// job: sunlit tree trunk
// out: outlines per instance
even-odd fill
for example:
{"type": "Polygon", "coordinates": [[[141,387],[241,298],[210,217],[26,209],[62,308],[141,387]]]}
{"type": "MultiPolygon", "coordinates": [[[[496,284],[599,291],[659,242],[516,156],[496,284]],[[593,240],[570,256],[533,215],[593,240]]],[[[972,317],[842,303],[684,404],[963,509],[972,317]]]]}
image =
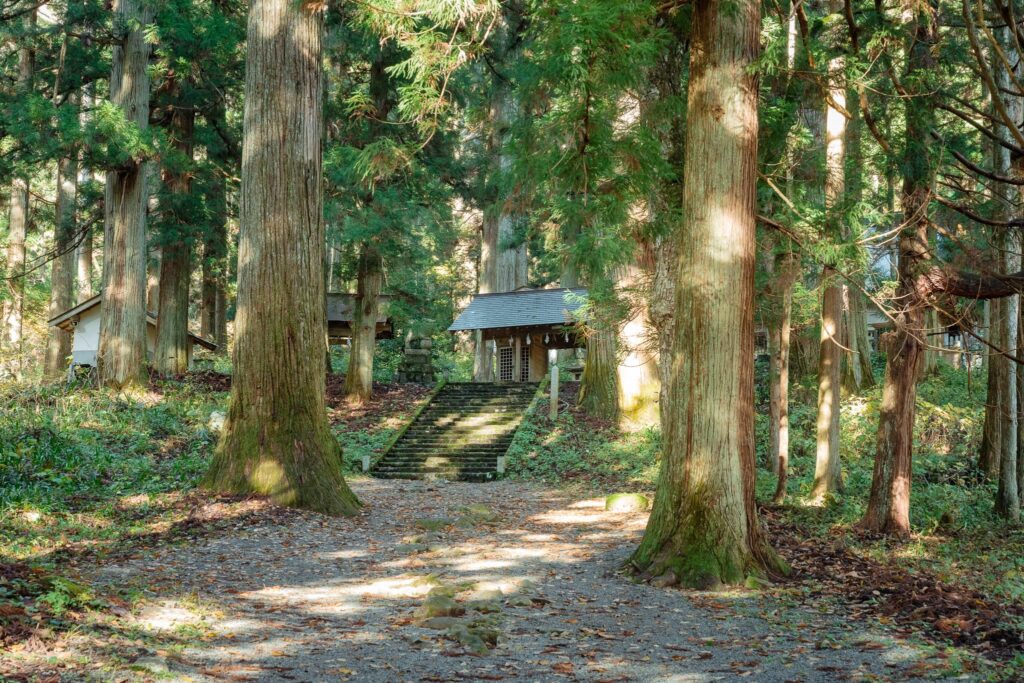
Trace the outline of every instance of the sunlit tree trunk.
{"type": "MultiPolygon", "coordinates": [[[[120,167],[107,170],[106,180],[104,254],[102,291],[103,301],[98,354],[98,377],[101,384],[116,388],[145,384],[147,343],[146,332],[147,255],[146,246],[146,163],[138,159],[128,159],[120,167]]],[[[115,0],[114,7],[117,25],[127,27],[122,40],[114,45],[110,86],[110,101],[121,109],[127,121],[140,129],[148,127],[149,109],[149,81],[147,68],[150,49],[145,38],[152,13],[140,0],[115,0]]]]}
{"type": "Polygon", "coordinates": [[[759,53],[759,3],[754,0],[710,0],[694,5],[686,137],[685,185],[678,237],[681,251],[676,283],[676,325],[667,398],[663,456],[655,504],[641,543],[631,561],[643,576],[661,576],[670,571],[685,585],[702,587],[743,581],[748,574],[781,569],[781,564],[764,539],[754,503],[755,459],[753,437],[753,317],[758,116],[756,75],[751,68],[759,53]]]}
{"type": "MultiPolygon", "coordinates": [[[[810,499],[823,503],[827,496],[842,490],[842,479],[839,446],[841,392],[840,381],[842,350],[841,346],[842,286],[833,267],[825,267],[822,276],[822,302],[821,306],[818,393],[818,408],[816,430],[816,468],[810,499]]],[[[846,118],[840,108],[845,106],[845,87],[836,81],[843,78],[844,57],[836,57],[829,62],[829,99],[826,105],[826,157],[825,200],[827,231],[831,239],[839,239],[843,231],[843,206],[845,186],[845,152],[846,118]]],[[[834,2],[829,5],[836,10],[834,2]]]]}
{"type": "MultiPolygon", "coordinates": [[[[20,174],[13,177],[10,197],[8,227],[7,256],[7,297],[3,308],[2,341],[13,361],[11,368],[16,376],[20,376],[22,371],[23,355],[22,343],[26,265],[26,239],[29,217],[29,187],[28,178],[20,174]]],[[[18,51],[18,74],[15,88],[21,97],[25,97],[31,92],[35,66],[35,51],[28,45],[22,45],[18,51]]],[[[36,24],[37,11],[33,8],[24,19],[25,29],[33,29],[36,24]]]]}
{"type": "Polygon", "coordinates": [[[224,432],[204,482],[210,489],[237,493],[254,492],[271,496],[277,503],[332,514],[354,514],[360,505],[342,477],[342,453],[328,423],[325,404],[325,237],[322,200],[322,84],[321,51],[322,20],[319,7],[282,0],[255,0],[250,4],[247,41],[237,306],[231,397],[224,432]]]}
{"type": "Polygon", "coordinates": [[[637,244],[638,262],[619,269],[618,288],[629,304],[626,319],[620,324],[618,339],[617,387],[620,425],[623,429],[634,430],[659,424],[658,402],[660,389],[656,334],[650,323],[650,307],[644,272],[653,269],[652,259],[642,244],[637,244]]]}
{"type": "MultiPolygon", "coordinates": [[[[55,255],[51,270],[51,292],[48,316],[52,318],[71,308],[75,301],[74,287],[75,283],[75,252],[74,243],[76,228],[77,158],[71,156],[59,159],[57,173],[57,193],[55,211],[55,255]]],[[[72,334],[55,326],[49,326],[44,365],[44,378],[57,379],[64,373],[72,346],[72,334]]]]}
{"type": "Polygon", "coordinates": [[[370,399],[373,393],[373,362],[376,343],[376,325],[379,307],[379,299],[383,286],[383,265],[380,256],[373,245],[367,243],[362,246],[358,266],[357,292],[354,303],[353,336],[348,370],[346,375],[345,390],[349,400],[357,403],[370,399]]]}
{"type": "MultiPolygon", "coordinates": [[[[482,218],[481,236],[481,247],[478,274],[478,292],[483,295],[497,291],[497,260],[498,238],[497,221],[485,211],[482,218]]],[[[491,342],[484,340],[482,331],[477,330],[475,334],[474,382],[491,382],[494,378],[494,356],[491,342]]]]}
{"type": "MultiPolygon", "coordinates": [[[[164,182],[168,192],[172,197],[167,212],[175,233],[166,236],[161,250],[160,281],[158,289],[158,318],[153,365],[157,372],[166,376],[182,375],[188,371],[188,325],[189,291],[192,266],[189,216],[181,211],[182,198],[191,192],[191,167],[184,167],[164,170],[164,182]]],[[[171,144],[190,162],[193,154],[194,110],[190,108],[176,108],[171,115],[170,131],[171,144]]]]}

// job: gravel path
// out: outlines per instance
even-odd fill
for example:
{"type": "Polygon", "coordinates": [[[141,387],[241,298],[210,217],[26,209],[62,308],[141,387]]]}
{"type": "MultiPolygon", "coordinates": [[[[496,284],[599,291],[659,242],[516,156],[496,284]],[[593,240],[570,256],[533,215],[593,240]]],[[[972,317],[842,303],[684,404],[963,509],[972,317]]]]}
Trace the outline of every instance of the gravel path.
{"type": "Polygon", "coordinates": [[[640,538],[646,513],[605,513],[601,500],[575,500],[566,494],[523,483],[463,484],[358,480],[352,486],[367,507],[354,521],[298,513],[250,524],[192,545],[167,547],[143,557],[102,568],[97,580],[144,587],[148,605],[133,617],[139,628],[174,635],[187,644],[177,653],[137,659],[135,668],[164,680],[299,681],[691,681],[739,680],[776,681],[911,680],[926,661],[924,652],[863,623],[849,623],[827,609],[812,611],[777,592],[694,593],[635,584],[616,571],[640,538]],[[434,533],[416,527],[425,517],[462,521],[434,533]],[[424,603],[453,616],[425,621],[424,603]],[[485,505],[497,518],[488,524],[485,510],[459,510],[470,505],[485,505]]]}

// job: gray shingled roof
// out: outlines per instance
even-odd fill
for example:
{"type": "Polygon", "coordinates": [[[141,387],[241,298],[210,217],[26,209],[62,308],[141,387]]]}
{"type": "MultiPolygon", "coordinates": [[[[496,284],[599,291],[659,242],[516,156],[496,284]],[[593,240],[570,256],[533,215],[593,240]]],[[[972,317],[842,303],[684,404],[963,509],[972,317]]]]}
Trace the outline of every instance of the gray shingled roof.
{"type": "Polygon", "coordinates": [[[584,288],[572,289],[541,289],[476,295],[467,307],[447,330],[452,331],[572,324],[576,321],[572,314],[587,301],[588,290],[584,288]]]}

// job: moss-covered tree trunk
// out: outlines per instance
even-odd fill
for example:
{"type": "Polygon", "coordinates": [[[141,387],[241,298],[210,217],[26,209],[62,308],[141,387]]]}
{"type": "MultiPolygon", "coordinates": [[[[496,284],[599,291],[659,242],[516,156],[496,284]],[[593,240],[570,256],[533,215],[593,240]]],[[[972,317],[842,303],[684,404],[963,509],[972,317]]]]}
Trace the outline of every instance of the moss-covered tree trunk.
{"type": "Polygon", "coordinates": [[[693,14],[682,219],[679,228],[680,258],[676,281],[675,329],[665,418],[664,450],[655,504],[641,543],[631,561],[643,576],[659,576],[671,570],[683,584],[700,587],[741,582],[749,574],[781,569],[781,563],[767,545],[757,516],[754,499],[755,468],[753,434],[753,316],[758,117],[756,76],[752,68],[759,51],[759,3],[755,0],[710,0],[694,5],[693,14]]]}
{"type": "Polygon", "coordinates": [[[170,197],[168,212],[168,232],[164,236],[161,258],[158,292],[158,318],[153,366],[158,373],[165,376],[183,375],[188,369],[188,328],[189,286],[192,273],[191,236],[192,228],[188,216],[182,209],[188,204],[184,199],[191,190],[191,163],[193,151],[194,109],[187,108],[174,108],[171,115],[169,132],[171,143],[182,156],[173,166],[164,171],[164,182],[170,197]]]}
{"type": "Polygon", "coordinates": [[[383,285],[383,265],[380,255],[372,244],[364,244],[359,257],[357,281],[357,292],[354,303],[354,313],[350,359],[346,376],[345,389],[348,400],[357,403],[370,399],[373,393],[373,363],[376,344],[376,325],[379,307],[379,299],[383,285]]]}
{"type": "Polygon", "coordinates": [[[250,6],[247,43],[236,332],[233,354],[234,374],[225,429],[203,484],[216,491],[264,493],[280,504],[334,514],[354,514],[360,505],[343,478],[341,449],[330,428],[325,410],[325,234],[322,210],[322,132],[321,15],[317,6],[282,0],[253,0],[250,6]]]}
{"type": "Polygon", "coordinates": [[[844,337],[848,349],[845,353],[845,362],[842,387],[851,392],[863,390],[875,385],[872,362],[872,351],[867,331],[865,295],[856,287],[846,285],[844,294],[846,330],[844,337]]]}
{"type": "MultiPolygon", "coordinates": [[[[98,353],[98,378],[101,384],[117,389],[146,383],[147,333],[146,329],[147,291],[146,208],[146,162],[132,157],[106,173],[105,228],[102,295],[103,301],[98,353]]],[[[140,129],[148,128],[149,110],[149,80],[147,71],[150,48],[145,38],[152,11],[139,0],[114,0],[116,25],[126,27],[122,40],[114,44],[110,85],[110,101],[121,109],[127,121],[140,129]]]]}
{"type": "MultiPolygon", "coordinates": [[[[10,368],[16,377],[22,374],[23,351],[22,345],[26,265],[26,240],[29,218],[29,181],[27,175],[20,172],[12,178],[8,219],[6,278],[7,295],[2,309],[3,317],[0,341],[11,359],[10,368]]],[[[35,65],[35,53],[30,45],[23,44],[18,51],[18,74],[15,88],[20,97],[27,97],[32,88],[35,65]]],[[[26,29],[33,29],[36,24],[37,9],[32,9],[23,19],[26,29]]]]}
{"type": "MultiPolygon", "coordinates": [[[[54,247],[55,255],[51,269],[51,292],[48,315],[51,319],[71,308],[75,301],[75,251],[74,242],[76,230],[77,156],[69,156],[58,160],[56,185],[57,193],[55,211],[55,234],[54,247]]],[[[44,364],[44,377],[51,380],[60,378],[65,371],[72,346],[72,334],[55,326],[49,326],[44,364]]]]}

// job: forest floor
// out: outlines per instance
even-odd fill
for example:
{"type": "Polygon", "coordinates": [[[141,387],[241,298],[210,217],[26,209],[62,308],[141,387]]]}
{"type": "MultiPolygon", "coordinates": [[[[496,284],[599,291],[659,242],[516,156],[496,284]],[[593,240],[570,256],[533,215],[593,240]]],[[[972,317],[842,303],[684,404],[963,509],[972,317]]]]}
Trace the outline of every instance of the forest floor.
{"type": "MultiPolygon", "coordinates": [[[[414,385],[378,385],[375,400],[356,408],[344,402],[338,376],[328,383],[328,408],[364,512],[350,521],[277,508],[260,499],[212,496],[195,488],[217,440],[212,419],[226,407],[229,378],[209,372],[152,385],[148,394],[130,399],[90,388],[0,386],[0,681],[431,681],[454,680],[650,681],[767,680],[1024,680],[1024,528],[1002,524],[991,515],[992,484],[977,479],[970,466],[980,429],[979,397],[971,395],[969,379],[949,370],[921,385],[912,513],[914,539],[902,545],[864,536],[854,530],[869,484],[877,390],[844,402],[843,436],[847,492],[822,509],[801,504],[813,467],[813,392],[794,404],[794,468],[788,505],[760,508],[773,544],[794,569],[792,577],[752,590],[700,593],[637,584],[619,570],[642,534],[647,513],[605,513],[604,494],[654,489],[660,438],[655,429],[628,434],[581,414],[569,399],[554,423],[543,404],[525,420],[510,451],[510,479],[488,484],[381,482],[355,474],[362,455],[377,456],[429,391],[414,385]]],[[[760,472],[760,500],[769,498],[775,481],[760,472]]]]}
{"type": "Polygon", "coordinates": [[[366,507],[355,520],[271,507],[257,499],[212,499],[196,495],[175,502],[190,512],[175,524],[95,561],[87,553],[67,556],[63,568],[107,598],[112,608],[95,612],[78,627],[46,641],[22,640],[0,659],[0,672],[11,680],[374,681],[526,680],[533,681],[697,681],[749,679],[761,681],[913,680],[954,677],[974,664],[922,640],[908,637],[835,595],[814,591],[806,581],[759,590],[699,593],[634,583],[619,570],[644,529],[646,512],[606,513],[602,498],[582,498],[536,484],[506,481],[486,484],[402,482],[357,478],[352,485],[366,507]]]}

